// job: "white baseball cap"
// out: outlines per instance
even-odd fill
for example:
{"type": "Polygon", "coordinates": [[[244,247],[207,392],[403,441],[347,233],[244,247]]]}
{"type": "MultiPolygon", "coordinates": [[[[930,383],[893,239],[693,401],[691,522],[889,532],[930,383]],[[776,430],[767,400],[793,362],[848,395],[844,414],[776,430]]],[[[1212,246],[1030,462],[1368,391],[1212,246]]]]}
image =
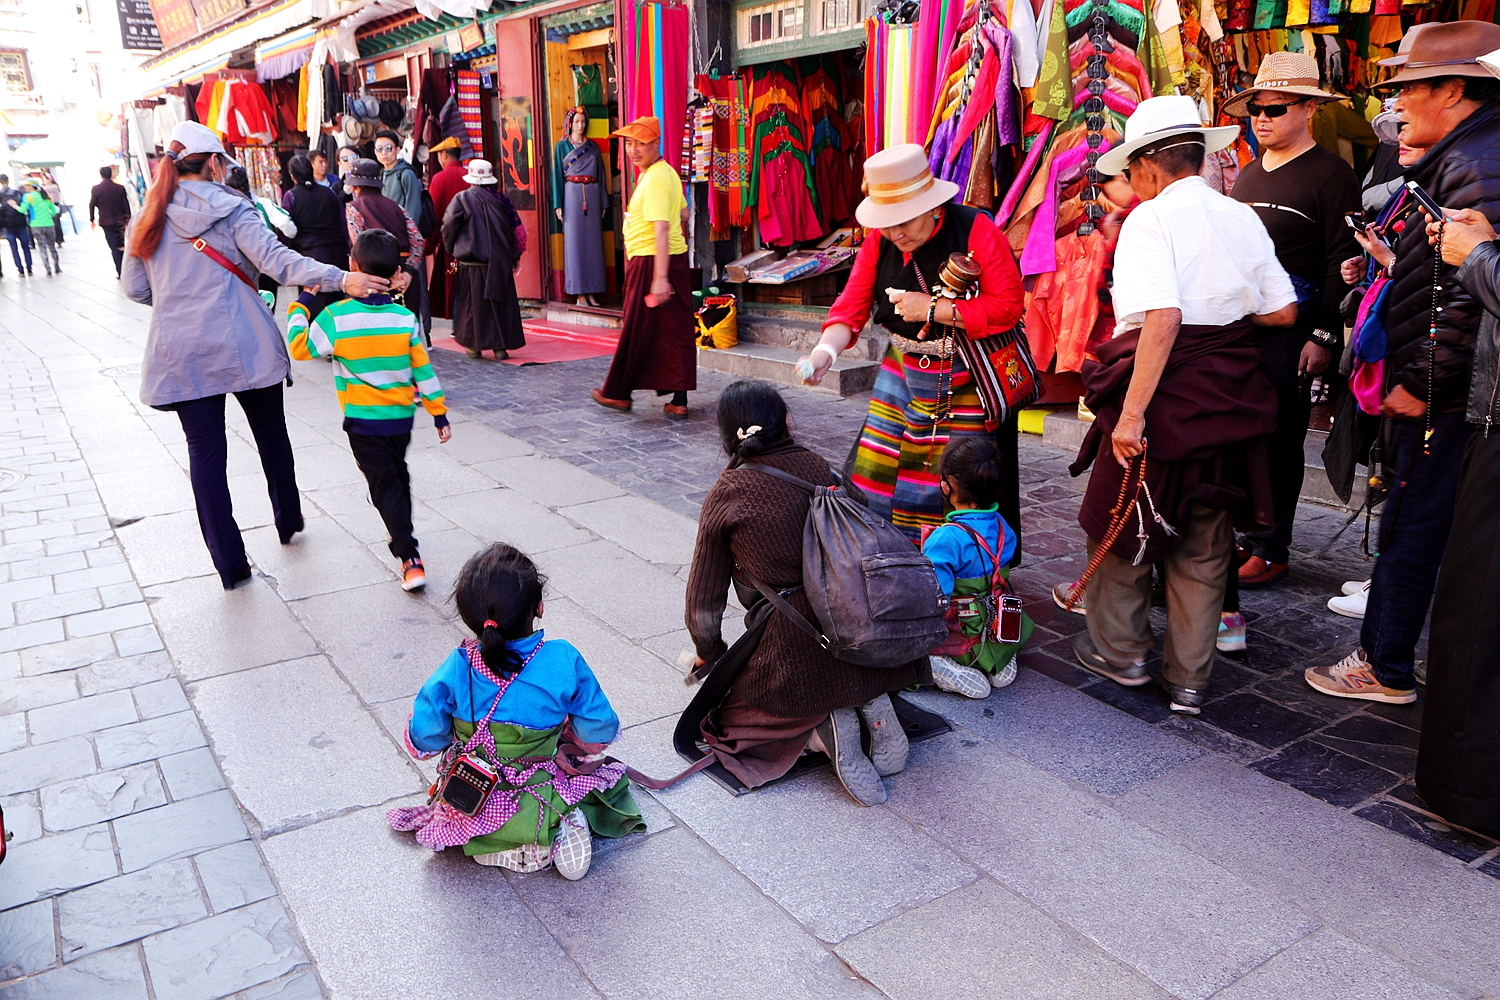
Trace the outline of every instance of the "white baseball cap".
{"type": "Polygon", "coordinates": [[[239,166],[238,162],[226,151],[218,134],[200,123],[191,121],[179,122],[173,131],[170,142],[183,146],[177,156],[182,157],[205,153],[217,153],[231,166],[239,166]]]}

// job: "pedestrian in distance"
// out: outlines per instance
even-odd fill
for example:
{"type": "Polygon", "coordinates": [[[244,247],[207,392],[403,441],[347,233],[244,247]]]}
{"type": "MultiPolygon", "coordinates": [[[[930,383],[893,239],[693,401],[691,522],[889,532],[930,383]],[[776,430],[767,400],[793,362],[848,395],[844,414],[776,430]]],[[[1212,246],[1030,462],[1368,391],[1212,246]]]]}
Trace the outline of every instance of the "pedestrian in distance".
{"type": "Polygon", "coordinates": [[[501,191],[489,160],[472,159],[464,176],[468,186],[449,200],[442,223],[441,239],[446,253],[457,265],[453,280],[453,333],[455,341],[466,349],[469,357],[477,360],[486,349],[499,361],[509,357],[509,351],[526,346],[514,276],[525,248],[525,229],[510,200],[501,191]]]}
{"type": "Polygon", "coordinates": [[[660,157],[660,124],[656,117],[644,116],[612,133],[622,138],[626,154],[639,172],[626,214],[623,233],[626,257],[621,338],[602,388],[591,390],[592,398],[602,406],[621,411],[630,411],[633,389],[651,389],[671,399],[664,405],[664,416],[670,420],[688,420],[687,392],[696,388],[697,353],[686,240],[683,234],[687,205],[679,175],[660,157]]]}
{"type": "MultiPolygon", "coordinates": [[[[309,158],[298,156],[291,159],[288,169],[296,185],[283,196],[282,207],[296,228],[290,244],[297,251],[316,260],[348,269],[349,238],[343,202],[331,189],[317,182],[312,162],[309,158]]],[[[336,292],[318,296],[312,311],[315,316],[326,306],[341,296],[336,292]]]]}
{"type": "Polygon", "coordinates": [[[29,226],[25,214],[19,209],[24,192],[11,187],[9,175],[0,174],[0,224],[10,248],[18,274],[31,276],[33,261],[29,226]],[[24,265],[22,254],[24,250],[24,265]]]}
{"type": "Polygon", "coordinates": [[[282,384],[291,370],[285,341],[252,276],[264,273],[280,284],[337,288],[356,297],[387,290],[389,282],[376,276],[349,272],[302,256],[280,244],[251,201],[221,184],[233,164],[216,133],[196,122],[182,122],[175,128],[142,207],[129,229],[122,279],[128,298],[153,307],[143,361],[141,401],[155,408],[176,412],[187,441],[192,484],[202,533],[225,590],[251,578],[251,570],[233,510],[228,486],[225,396],[233,393],[247,417],[267,480],[278,537],[286,545],[304,525],[283,408],[282,384]]]}
{"type": "MultiPolygon", "coordinates": [[[[1428,614],[1454,515],[1466,447],[1475,426],[1466,418],[1475,346],[1484,311],[1482,305],[1427,240],[1403,235],[1393,249],[1384,319],[1386,350],[1380,396],[1382,463],[1392,482],[1372,545],[1379,553],[1372,571],[1358,648],[1336,663],[1310,665],[1303,673],[1308,685],[1328,696],[1400,704],[1416,701],[1415,650],[1428,614]]],[[[1500,26],[1479,20],[1424,24],[1406,54],[1385,61],[1400,69],[1376,88],[1396,88],[1401,144],[1428,150],[1404,175],[1445,211],[1472,209],[1489,218],[1500,218],[1500,85],[1478,61],[1500,47],[1500,26]]],[[[1423,230],[1420,211],[1405,221],[1415,234],[1423,230]]]]}
{"type": "Polygon", "coordinates": [[[962,437],[945,447],[938,471],[940,488],[951,509],[943,524],[927,530],[921,547],[936,569],[939,586],[948,599],[949,638],[930,655],[934,685],[941,689],[975,699],[987,698],[992,688],[1003,688],[1014,681],[1017,672],[1016,655],[1036,626],[1017,608],[1016,635],[1006,642],[997,630],[1004,597],[1009,596],[1008,567],[1018,536],[997,511],[1001,477],[999,456],[994,441],[987,437],[962,437]]]}
{"type": "Polygon", "coordinates": [[[312,168],[314,182],[329,189],[342,200],[343,194],[343,186],[339,175],[329,171],[329,163],[326,153],[319,149],[314,149],[309,152],[307,157],[312,168]]]}
{"type": "MultiPolygon", "coordinates": [[[[382,169],[378,161],[362,158],[356,160],[344,178],[345,189],[353,192],[352,199],[344,208],[350,246],[365,229],[382,229],[395,237],[401,250],[402,266],[414,284],[423,265],[424,238],[414,218],[399,204],[382,194],[382,169]]],[[[403,303],[416,302],[415,297],[403,296],[403,303]]],[[[430,347],[430,338],[424,328],[424,340],[430,347]]]]}
{"type": "MultiPolygon", "coordinates": [[[[429,179],[428,188],[433,204],[434,214],[440,225],[445,218],[448,206],[459,193],[467,189],[466,170],[460,163],[461,145],[455,137],[446,137],[430,148],[430,155],[436,158],[439,168],[429,179]]],[[[428,241],[427,256],[433,258],[428,290],[430,306],[435,316],[451,319],[457,267],[449,256],[440,238],[428,241]]]]}
{"type": "Polygon", "coordinates": [[[58,256],[55,226],[59,208],[36,181],[27,181],[24,186],[27,191],[21,202],[21,210],[27,218],[33,244],[37,246],[38,252],[48,276],[62,272],[58,256]]]}
{"type": "Polygon", "coordinates": [[[528,873],[552,867],[567,880],[581,879],[590,868],[594,835],[618,838],[646,828],[621,763],[584,760],[618,739],[621,722],[581,653],[565,639],[548,639],[536,623],[544,616],[543,581],[531,559],[513,547],[498,542],[470,558],[456,578],[453,599],[462,622],[474,633],[448,656],[417,693],[405,735],[406,748],[417,760],[441,756],[436,790],[428,805],[388,810],[387,819],[395,830],[415,831],[417,842],[435,851],[457,846],[480,864],[528,873]]]}
{"type": "MultiPolygon", "coordinates": [[[[298,300],[288,307],[288,340],[292,359],[332,358],[335,366],[335,384],[352,453],[367,482],[371,498],[390,534],[389,550],[400,562],[403,590],[412,591],[425,587],[426,577],[412,525],[410,477],[405,457],[410,441],[417,398],[433,418],[441,444],[451,438],[443,391],[432,369],[415,315],[383,293],[340,299],[313,315],[318,288],[305,287],[298,300]]],[[[400,249],[393,235],[377,228],[359,235],[351,252],[351,273],[369,275],[401,286],[408,276],[395,277],[401,269],[400,249]]]]}
{"type": "MultiPolygon", "coordinates": [[[[383,129],[376,134],[373,147],[375,155],[382,168],[382,194],[400,205],[419,227],[424,244],[432,239],[435,220],[423,221],[423,205],[424,191],[421,181],[411,163],[399,156],[402,140],[398,134],[388,129],[383,129]]],[[[430,344],[431,315],[427,303],[427,284],[425,266],[421,253],[415,253],[411,260],[417,266],[406,300],[422,322],[424,336],[430,344]]]]}
{"type": "Polygon", "coordinates": [[[130,220],[131,210],[125,188],[113,180],[114,167],[106,166],[100,168],[101,182],[92,188],[88,210],[91,227],[96,225],[102,230],[112,255],[118,280],[120,276],[124,253],[125,231],[130,220]]]}
{"type": "Polygon", "coordinates": [[[1100,157],[1096,168],[1105,175],[1124,173],[1140,202],[1121,227],[1112,276],[1116,334],[1084,369],[1085,403],[1095,416],[1071,470],[1075,476],[1092,467],[1078,519],[1088,537],[1086,578],[1087,632],[1074,642],[1075,655],[1084,668],[1127,687],[1151,682],[1144,659],[1153,645],[1150,617],[1152,564],[1165,563],[1167,614],[1161,683],[1174,713],[1197,715],[1208,691],[1236,524],[1247,530],[1272,524],[1266,439],[1275,429],[1276,401],[1252,327],[1289,327],[1297,317],[1296,295],[1265,227],[1252,209],[1211,189],[1200,175],[1205,155],[1229,146],[1239,134],[1238,126],[1204,127],[1192,98],[1174,95],[1144,99],[1127,121],[1124,140],[1100,157]]]}

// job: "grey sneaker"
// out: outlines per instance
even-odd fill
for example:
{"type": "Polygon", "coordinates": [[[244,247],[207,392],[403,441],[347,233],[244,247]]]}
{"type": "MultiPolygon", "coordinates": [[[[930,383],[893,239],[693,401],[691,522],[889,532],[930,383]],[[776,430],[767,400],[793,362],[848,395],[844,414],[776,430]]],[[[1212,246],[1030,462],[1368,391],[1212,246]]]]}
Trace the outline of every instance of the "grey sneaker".
{"type": "Polygon", "coordinates": [[[886,802],[888,794],[875,767],[862,751],[859,717],[853,709],[840,709],[833,712],[817,726],[815,732],[832,763],[836,774],[848,793],[862,805],[871,806],[886,802]]]}
{"type": "Polygon", "coordinates": [[[581,879],[589,870],[592,858],[592,840],[590,828],[582,808],[576,808],[562,819],[553,844],[551,854],[554,867],[561,876],[571,881],[581,879]]]}
{"type": "Polygon", "coordinates": [[[991,688],[988,680],[982,672],[974,668],[960,665],[950,658],[943,656],[929,655],[934,685],[939,689],[977,700],[988,698],[991,688]]]}
{"type": "Polygon", "coordinates": [[[1205,692],[1179,686],[1167,681],[1164,675],[1159,678],[1160,685],[1169,697],[1169,708],[1173,713],[1196,716],[1200,714],[1202,705],[1205,697],[1205,692]]]}
{"type": "Polygon", "coordinates": [[[1000,671],[989,676],[989,681],[992,687],[997,689],[1007,687],[1014,681],[1017,675],[1017,658],[1013,657],[1009,663],[1000,671]]]}
{"type": "Polygon", "coordinates": [[[869,758],[879,775],[883,777],[899,773],[906,767],[909,754],[909,742],[888,695],[882,694],[858,709],[870,733],[871,740],[869,758]]]}
{"type": "Polygon", "coordinates": [[[472,856],[477,864],[492,867],[498,867],[521,873],[530,873],[545,869],[550,861],[551,848],[543,845],[524,845],[499,852],[472,856]]]}
{"type": "Polygon", "coordinates": [[[1125,668],[1117,667],[1105,659],[1097,650],[1088,634],[1084,632],[1075,639],[1073,646],[1078,662],[1089,671],[1127,687],[1136,687],[1148,683],[1151,679],[1143,661],[1132,664],[1125,668]]]}

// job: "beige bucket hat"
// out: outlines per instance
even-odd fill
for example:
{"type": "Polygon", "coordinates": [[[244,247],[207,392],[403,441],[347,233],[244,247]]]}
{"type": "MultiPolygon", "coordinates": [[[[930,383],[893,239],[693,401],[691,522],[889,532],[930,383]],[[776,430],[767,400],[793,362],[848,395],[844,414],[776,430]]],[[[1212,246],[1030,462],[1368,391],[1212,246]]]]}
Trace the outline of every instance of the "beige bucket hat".
{"type": "Polygon", "coordinates": [[[1223,103],[1223,113],[1234,118],[1246,117],[1248,104],[1258,93],[1269,92],[1293,94],[1314,99],[1321,103],[1340,100],[1341,96],[1322,90],[1319,86],[1318,64],[1315,58],[1305,53],[1273,52],[1263,58],[1253,86],[1233,96],[1223,103]]]}
{"type": "Polygon", "coordinates": [[[868,230],[903,224],[950,201],[959,193],[958,184],[934,178],[929,169],[927,155],[920,144],[902,144],[882,150],[865,161],[864,170],[868,195],[855,210],[856,220],[868,230]]]}

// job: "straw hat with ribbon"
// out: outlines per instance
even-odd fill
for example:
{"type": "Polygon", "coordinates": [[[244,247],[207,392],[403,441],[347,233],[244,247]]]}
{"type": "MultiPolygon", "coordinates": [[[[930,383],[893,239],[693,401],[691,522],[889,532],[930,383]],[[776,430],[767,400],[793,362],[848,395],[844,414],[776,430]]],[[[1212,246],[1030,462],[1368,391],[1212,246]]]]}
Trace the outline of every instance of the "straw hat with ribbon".
{"type": "Polygon", "coordinates": [[[1399,67],[1399,73],[1374,87],[1385,88],[1436,78],[1458,76],[1485,78],[1493,75],[1480,63],[1481,58],[1489,58],[1500,46],[1500,25],[1482,21],[1465,20],[1453,22],[1424,24],[1405,52],[1379,62],[1381,66],[1399,67]]]}
{"type": "Polygon", "coordinates": [[[1304,53],[1272,52],[1263,58],[1253,86],[1223,102],[1223,112],[1230,117],[1241,118],[1247,115],[1247,106],[1256,95],[1265,92],[1288,94],[1313,99],[1320,103],[1341,100],[1340,96],[1323,90],[1319,86],[1318,66],[1315,58],[1304,53]]]}
{"type": "Polygon", "coordinates": [[[1229,147],[1239,137],[1239,125],[1211,127],[1202,125],[1196,101],[1191,97],[1180,95],[1167,95],[1144,99],[1127,119],[1124,140],[1099,158],[1096,167],[1101,174],[1118,175],[1136,158],[1138,150],[1159,144],[1171,137],[1200,134],[1207,154],[1229,147]]]}
{"type": "Polygon", "coordinates": [[[932,177],[923,147],[916,144],[902,144],[880,151],[865,161],[864,170],[868,195],[857,208],[855,214],[860,225],[871,229],[902,225],[950,201],[959,191],[958,184],[932,177]]]}

